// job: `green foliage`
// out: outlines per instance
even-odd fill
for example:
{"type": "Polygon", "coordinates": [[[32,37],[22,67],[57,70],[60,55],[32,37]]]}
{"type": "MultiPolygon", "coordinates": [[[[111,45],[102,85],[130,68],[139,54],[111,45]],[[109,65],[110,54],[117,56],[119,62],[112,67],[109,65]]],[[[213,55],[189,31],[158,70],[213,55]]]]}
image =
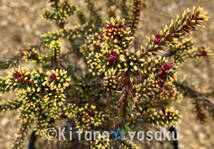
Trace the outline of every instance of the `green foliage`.
{"type": "Polygon", "coordinates": [[[61,46],[62,46],[60,42],[58,41],[52,41],[49,46],[50,51],[49,52],[49,56],[51,60],[56,60],[59,56],[61,53],[61,46]]]}
{"type": "Polygon", "coordinates": [[[52,10],[44,9],[42,15],[44,19],[49,20],[53,20],[57,21],[58,26],[61,27],[65,24],[68,18],[69,17],[73,14],[76,9],[77,8],[73,6],[69,1],[65,1],[61,3],[59,0],[49,0],[50,4],[51,2],[52,10]]]}

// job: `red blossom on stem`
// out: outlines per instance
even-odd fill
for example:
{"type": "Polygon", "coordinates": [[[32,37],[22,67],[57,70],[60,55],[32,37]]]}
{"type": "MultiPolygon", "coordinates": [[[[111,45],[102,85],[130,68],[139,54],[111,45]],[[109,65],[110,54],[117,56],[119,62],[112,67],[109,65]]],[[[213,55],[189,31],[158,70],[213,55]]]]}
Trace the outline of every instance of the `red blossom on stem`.
{"type": "Polygon", "coordinates": [[[160,78],[160,80],[158,80],[158,83],[160,87],[163,87],[164,81],[163,83],[163,79],[165,81],[167,79],[168,75],[167,71],[170,70],[171,67],[169,63],[165,62],[164,62],[160,70],[157,75],[158,78],[160,78]]]}
{"type": "Polygon", "coordinates": [[[136,95],[136,90],[135,87],[132,91],[132,95],[136,95]]]}
{"type": "Polygon", "coordinates": [[[32,50],[33,49],[27,49],[27,51],[29,54],[32,50]]]}
{"type": "Polygon", "coordinates": [[[158,85],[161,87],[163,87],[164,82],[162,80],[158,80],[158,85]]]}
{"type": "Polygon", "coordinates": [[[117,57],[117,53],[114,51],[112,51],[109,58],[107,58],[107,61],[112,65],[114,65],[116,61],[117,57]]]}
{"type": "Polygon", "coordinates": [[[100,39],[100,43],[101,43],[105,40],[102,39],[100,39]]]}
{"type": "Polygon", "coordinates": [[[157,34],[156,36],[155,34],[155,39],[158,44],[160,44],[162,38],[161,35],[157,34]]]}
{"type": "Polygon", "coordinates": [[[165,62],[164,63],[162,67],[162,70],[170,70],[171,67],[169,63],[165,62]]]}
{"type": "Polygon", "coordinates": [[[168,75],[165,71],[160,71],[160,73],[159,71],[157,75],[160,79],[165,80],[167,79],[167,75],[168,75]]]}
{"type": "Polygon", "coordinates": [[[22,79],[24,77],[18,72],[16,72],[12,75],[17,79],[22,79]]]}
{"type": "Polygon", "coordinates": [[[53,73],[50,75],[50,79],[55,82],[57,81],[57,77],[56,77],[55,73],[53,73]]]}
{"type": "Polygon", "coordinates": [[[105,28],[108,30],[112,30],[115,26],[111,24],[110,24],[105,28]]]}
{"type": "Polygon", "coordinates": [[[87,112],[89,116],[93,117],[95,115],[93,111],[89,110],[87,112]]]}
{"type": "Polygon", "coordinates": [[[30,57],[32,59],[36,59],[37,57],[37,55],[33,53],[32,53],[30,57]]]}
{"type": "Polygon", "coordinates": [[[125,25],[121,25],[121,28],[124,29],[127,27],[125,25]]]}

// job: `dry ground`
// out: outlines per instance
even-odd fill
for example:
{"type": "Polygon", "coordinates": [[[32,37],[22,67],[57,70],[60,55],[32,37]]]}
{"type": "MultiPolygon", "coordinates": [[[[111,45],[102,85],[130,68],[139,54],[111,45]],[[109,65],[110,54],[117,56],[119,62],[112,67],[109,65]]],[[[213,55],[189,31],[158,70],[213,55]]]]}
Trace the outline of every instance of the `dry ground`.
{"type": "MultiPolygon", "coordinates": [[[[16,49],[26,46],[30,43],[37,43],[41,34],[49,31],[54,30],[54,26],[47,22],[42,21],[40,14],[41,9],[46,7],[47,5],[46,1],[42,0],[0,0],[0,52],[1,50],[0,59],[8,58],[15,53],[16,49]]],[[[185,8],[190,7],[190,8],[194,5],[203,7],[208,11],[210,19],[206,26],[208,28],[193,34],[194,39],[196,40],[198,45],[208,45],[214,48],[214,0],[147,0],[147,7],[144,11],[140,27],[137,33],[139,40],[144,41],[146,35],[150,35],[157,32],[164,27],[165,24],[169,24],[171,18],[175,18],[177,13],[180,15],[185,8]]],[[[177,126],[180,139],[180,149],[213,149],[214,144],[214,123],[211,119],[205,124],[201,125],[198,121],[195,120],[194,112],[190,103],[190,99],[185,99],[179,107],[183,116],[181,124],[177,126]]],[[[206,66],[208,65],[206,62],[193,64],[189,62],[183,66],[180,70],[179,76],[183,78],[187,77],[198,86],[205,89],[209,86],[213,85],[213,61],[207,70],[206,66]],[[184,72],[188,74],[184,76],[184,72]]],[[[17,126],[16,114],[13,111],[5,114],[0,114],[0,149],[8,149],[14,137],[17,126]]],[[[7,72],[0,72],[0,76],[5,76],[7,72]]],[[[6,98],[12,98],[12,95],[8,94],[6,98]]]]}

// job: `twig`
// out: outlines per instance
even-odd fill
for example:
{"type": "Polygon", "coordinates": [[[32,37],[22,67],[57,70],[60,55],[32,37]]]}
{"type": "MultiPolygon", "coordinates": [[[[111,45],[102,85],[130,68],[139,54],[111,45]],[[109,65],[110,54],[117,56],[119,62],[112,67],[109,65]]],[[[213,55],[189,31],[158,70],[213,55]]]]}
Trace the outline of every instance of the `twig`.
{"type": "Polygon", "coordinates": [[[214,113],[214,104],[210,99],[206,97],[206,94],[198,91],[196,89],[189,86],[183,83],[177,82],[176,81],[175,85],[190,92],[190,95],[189,96],[193,97],[198,100],[201,100],[211,111],[212,112],[214,113]]]}

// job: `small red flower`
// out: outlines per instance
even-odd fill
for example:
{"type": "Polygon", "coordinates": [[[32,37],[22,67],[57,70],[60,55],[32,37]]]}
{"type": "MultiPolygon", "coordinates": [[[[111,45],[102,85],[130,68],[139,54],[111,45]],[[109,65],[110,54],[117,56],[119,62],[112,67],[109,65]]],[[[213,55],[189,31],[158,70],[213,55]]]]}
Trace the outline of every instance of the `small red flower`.
{"type": "Polygon", "coordinates": [[[114,28],[114,25],[110,24],[105,28],[109,30],[114,28]]]}
{"type": "Polygon", "coordinates": [[[56,77],[55,73],[53,73],[50,75],[50,79],[55,82],[57,81],[57,77],[56,77]]]}
{"type": "Polygon", "coordinates": [[[32,59],[36,59],[37,57],[37,55],[33,53],[32,53],[30,57],[32,59]]]}
{"type": "Polygon", "coordinates": [[[143,53],[141,56],[142,58],[146,56],[147,54],[147,52],[143,53]]]}
{"type": "Polygon", "coordinates": [[[112,65],[114,65],[116,61],[117,57],[117,53],[114,51],[112,51],[109,58],[107,58],[107,61],[112,65]]]}
{"type": "Polygon", "coordinates": [[[117,53],[114,51],[112,51],[111,54],[111,56],[113,56],[117,57],[117,53]]]}
{"type": "Polygon", "coordinates": [[[136,95],[136,90],[135,87],[132,91],[132,95],[136,95]]]}
{"type": "Polygon", "coordinates": [[[93,117],[95,115],[93,111],[89,110],[87,112],[89,116],[93,117]]]}
{"type": "Polygon", "coordinates": [[[121,28],[124,29],[127,27],[125,25],[121,25],[121,28]]]}
{"type": "Polygon", "coordinates": [[[102,39],[100,39],[100,43],[101,43],[105,40],[102,39]]]}
{"type": "Polygon", "coordinates": [[[27,49],[27,52],[30,53],[32,49],[27,49]]]}
{"type": "Polygon", "coordinates": [[[111,65],[114,65],[116,61],[116,57],[112,56],[111,56],[107,59],[108,61],[111,65]]]}
{"type": "Polygon", "coordinates": [[[162,38],[161,35],[157,34],[156,36],[155,34],[155,39],[158,44],[160,44],[162,38]]]}
{"type": "Polygon", "coordinates": [[[162,80],[158,80],[158,85],[161,87],[163,87],[164,82],[162,80]]]}
{"type": "Polygon", "coordinates": [[[149,66],[148,65],[144,65],[145,68],[149,68],[149,66]]]}
{"type": "Polygon", "coordinates": [[[169,63],[165,62],[164,63],[162,67],[162,70],[169,70],[171,67],[169,63]]]}
{"type": "Polygon", "coordinates": [[[12,75],[17,79],[22,79],[24,77],[18,72],[16,72],[12,75]]]}
{"type": "Polygon", "coordinates": [[[157,75],[160,79],[165,80],[167,79],[167,73],[164,71],[160,71],[160,73],[159,71],[157,75]]]}
{"type": "Polygon", "coordinates": [[[148,51],[151,52],[155,49],[150,48],[148,51]]]}

